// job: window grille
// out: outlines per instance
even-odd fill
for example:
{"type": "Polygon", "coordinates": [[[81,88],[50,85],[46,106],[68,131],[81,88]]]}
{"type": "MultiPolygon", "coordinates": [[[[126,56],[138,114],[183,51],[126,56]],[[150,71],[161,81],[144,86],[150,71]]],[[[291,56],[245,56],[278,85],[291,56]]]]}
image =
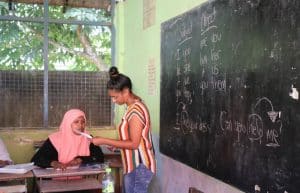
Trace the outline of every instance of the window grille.
{"type": "MultiPolygon", "coordinates": [[[[86,113],[88,127],[95,127],[111,125],[111,101],[106,90],[106,83],[108,79],[108,76],[106,72],[85,72],[63,71],[50,71],[49,74],[48,84],[49,110],[49,127],[55,127],[59,126],[65,112],[72,108],[78,108],[82,110],[86,113]]],[[[0,71],[0,107],[1,111],[0,116],[0,127],[6,127],[28,128],[43,127],[43,71],[0,71]]]]}

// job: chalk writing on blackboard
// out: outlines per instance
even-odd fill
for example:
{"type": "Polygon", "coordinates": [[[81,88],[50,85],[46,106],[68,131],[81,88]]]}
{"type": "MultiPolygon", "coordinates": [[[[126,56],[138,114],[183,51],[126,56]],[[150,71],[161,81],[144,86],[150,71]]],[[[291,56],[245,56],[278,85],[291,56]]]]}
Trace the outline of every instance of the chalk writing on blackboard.
{"type": "Polygon", "coordinates": [[[265,1],[216,0],[210,1],[183,14],[164,22],[161,26],[161,49],[160,148],[161,152],[200,171],[208,174],[235,186],[247,192],[252,192],[255,185],[259,186],[262,192],[276,193],[289,192],[297,192],[300,188],[300,132],[298,128],[300,124],[300,105],[299,101],[300,79],[300,41],[299,37],[300,15],[300,3],[296,1],[283,1],[279,0],[265,1]]]}
{"type": "Polygon", "coordinates": [[[276,124],[269,128],[264,128],[264,125],[262,117],[259,114],[253,113],[249,115],[246,123],[242,123],[242,122],[237,120],[227,119],[227,111],[221,111],[219,120],[220,122],[220,128],[224,133],[224,135],[231,133],[236,133],[237,137],[236,142],[240,142],[240,135],[246,135],[251,142],[257,141],[260,144],[262,144],[262,138],[265,137],[266,142],[264,145],[272,147],[276,147],[280,146],[278,139],[279,140],[282,129],[282,123],[280,119],[281,113],[280,111],[274,111],[272,103],[268,98],[264,97],[259,99],[255,106],[256,109],[262,102],[266,101],[270,106],[270,111],[267,111],[268,116],[272,122],[276,124]]]}
{"type": "Polygon", "coordinates": [[[209,131],[210,129],[208,124],[200,119],[196,121],[195,121],[190,118],[188,113],[186,109],[186,105],[184,103],[180,102],[177,107],[176,118],[176,123],[174,129],[182,131],[183,134],[190,134],[194,132],[200,132],[205,133],[209,131]]]}

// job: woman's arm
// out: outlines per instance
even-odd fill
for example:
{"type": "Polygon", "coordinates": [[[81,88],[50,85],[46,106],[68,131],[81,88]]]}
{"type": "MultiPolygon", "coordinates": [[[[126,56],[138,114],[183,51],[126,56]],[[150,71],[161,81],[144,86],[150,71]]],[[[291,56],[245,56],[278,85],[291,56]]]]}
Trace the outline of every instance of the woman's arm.
{"type": "Polygon", "coordinates": [[[51,162],[58,161],[58,153],[54,146],[53,146],[51,142],[48,138],[35,154],[32,158],[31,161],[32,162],[34,162],[34,164],[40,167],[46,168],[48,167],[52,167],[51,162]]]}
{"type": "Polygon", "coordinates": [[[130,135],[128,140],[119,140],[104,138],[98,137],[94,137],[92,140],[93,143],[99,145],[108,145],[113,146],[118,148],[129,149],[137,149],[140,143],[140,142],[142,135],[142,130],[144,126],[143,124],[137,116],[132,116],[132,117],[129,122],[129,133],[130,135]]]}

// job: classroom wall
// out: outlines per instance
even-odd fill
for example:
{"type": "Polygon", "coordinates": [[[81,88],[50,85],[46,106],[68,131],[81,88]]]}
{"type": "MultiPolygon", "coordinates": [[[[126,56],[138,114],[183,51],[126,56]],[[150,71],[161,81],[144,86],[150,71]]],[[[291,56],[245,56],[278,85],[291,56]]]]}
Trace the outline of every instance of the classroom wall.
{"type": "MultiPolygon", "coordinates": [[[[133,91],[145,100],[148,106],[151,115],[153,134],[153,139],[156,150],[156,155],[158,167],[157,174],[150,187],[150,193],[187,193],[190,186],[193,186],[201,190],[205,193],[237,193],[242,192],[235,188],[218,180],[193,169],[164,155],[160,154],[159,149],[159,142],[160,88],[160,27],[161,23],[207,1],[203,0],[187,0],[183,1],[165,0],[126,0],[117,4],[115,21],[117,36],[117,52],[116,64],[119,68],[120,72],[127,74],[132,78],[133,84],[133,91]],[[143,29],[143,3],[154,2],[154,24],[147,28],[143,29]]],[[[116,113],[116,121],[120,119],[125,107],[118,107],[116,113]]]]}

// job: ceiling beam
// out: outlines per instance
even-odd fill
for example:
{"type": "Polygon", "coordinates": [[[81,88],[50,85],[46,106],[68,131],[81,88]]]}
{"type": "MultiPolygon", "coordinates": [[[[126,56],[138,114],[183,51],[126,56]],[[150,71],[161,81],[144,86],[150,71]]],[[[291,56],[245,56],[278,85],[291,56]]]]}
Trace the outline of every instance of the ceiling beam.
{"type": "MultiPolygon", "coordinates": [[[[110,5],[110,0],[49,0],[49,5],[56,6],[65,6],[81,8],[90,8],[103,9],[107,10],[110,5]]],[[[11,0],[11,2],[17,3],[32,4],[43,4],[43,0],[11,0]]],[[[8,0],[2,0],[0,1],[9,2],[9,0],[8,0]]]]}

